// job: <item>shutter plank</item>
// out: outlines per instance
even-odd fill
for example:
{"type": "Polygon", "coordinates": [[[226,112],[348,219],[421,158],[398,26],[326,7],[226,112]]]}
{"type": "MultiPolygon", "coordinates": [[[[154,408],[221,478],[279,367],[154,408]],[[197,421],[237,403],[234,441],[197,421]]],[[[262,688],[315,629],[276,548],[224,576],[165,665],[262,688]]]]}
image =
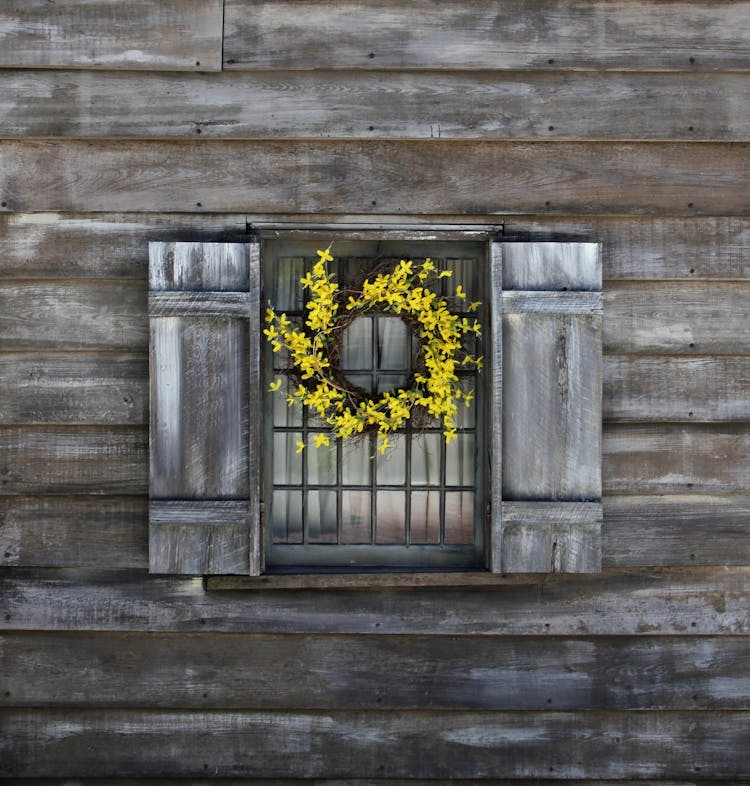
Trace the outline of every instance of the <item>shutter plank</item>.
{"type": "Polygon", "coordinates": [[[251,244],[187,243],[152,243],[150,253],[151,291],[151,459],[150,570],[155,573],[246,573],[259,571],[259,536],[250,532],[259,525],[259,476],[256,463],[251,471],[251,453],[257,452],[259,429],[250,427],[250,410],[258,395],[259,280],[258,256],[250,253],[251,244]]]}

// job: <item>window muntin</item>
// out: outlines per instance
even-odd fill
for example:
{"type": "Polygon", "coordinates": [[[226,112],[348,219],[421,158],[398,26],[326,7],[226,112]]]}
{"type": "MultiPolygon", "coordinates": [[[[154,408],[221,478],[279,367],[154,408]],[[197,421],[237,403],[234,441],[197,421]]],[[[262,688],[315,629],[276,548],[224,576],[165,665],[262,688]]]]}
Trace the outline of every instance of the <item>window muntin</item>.
{"type": "MultiPolygon", "coordinates": [[[[410,424],[391,438],[392,447],[382,456],[377,452],[374,435],[315,448],[313,435],[327,431],[326,425],[297,406],[288,407],[280,394],[273,394],[268,409],[266,447],[274,455],[266,479],[266,564],[269,570],[310,569],[462,569],[483,567],[485,462],[483,375],[461,371],[462,387],[476,396],[470,408],[460,407],[457,439],[446,445],[439,422],[417,428],[410,424]],[[297,453],[297,441],[309,446],[297,453]]],[[[334,242],[332,270],[342,286],[386,259],[431,257],[440,267],[453,270],[453,277],[440,280],[443,295],[451,297],[459,284],[476,300],[486,291],[485,244],[479,243],[392,242],[334,242]]],[[[405,384],[411,370],[415,348],[410,332],[397,316],[364,316],[350,325],[351,342],[345,342],[341,368],[352,381],[374,394],[405,384]]],[[[264,297],[292,318],[303,319],[305,302],[299,280],[312,265],[318,244],[267,240],[264,250],[264,297]]],[[[281,377],[286,385],[286,358],[265,349],[266,380],[281,377]]],[[[473,338],[469,350],[483,355],[482,340],[473,338]]]]}

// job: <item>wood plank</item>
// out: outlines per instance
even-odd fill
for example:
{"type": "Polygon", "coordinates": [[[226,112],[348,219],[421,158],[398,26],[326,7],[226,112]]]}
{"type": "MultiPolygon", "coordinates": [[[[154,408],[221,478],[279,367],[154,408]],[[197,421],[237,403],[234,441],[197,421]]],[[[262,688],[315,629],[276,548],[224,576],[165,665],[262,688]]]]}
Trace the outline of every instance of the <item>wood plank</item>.
{"type": "Polygon", "coordinates": [[[602,469],[605,494],[635,494],[640,495],[694,493],[717,494],[745,493],[750,472],[750,426],[733,424],[711,426],[702,424],[680,425],[665,424],[645,425],[614,425],[605,426],[603,444],[602,469]]]}
{"type": "Polygon", "coordinates": [[[148,433],[145,427],[33,426],[10,426],[0,428],[0,494],[138,494],[146,492],[148,485],[148,433]]]}
{"type": "Polygon", "coordinates": [[[0,8],[0,65],[7,67],[86,67],[156,69],[220,70],[222,42],[222,1],[218,0],[131,0],[127,3],[113,2],[103,3],[99,0],[68,0],[60,5],[42,0],[6,0],[0,8]]]}
{"type": "Polygon", "coordinates": [[[144,425],[148,419],[148,359],[144,354],[7,352],[0,354],[0,378],[4,379],[0,391],[0,422],[7,424],[73,424],[144,425]]]}
{"type": "Polygon", "coordinates": [[[628,496],[615,496],[604,499],[604,524],[602,533],[604,564],[610,566],[683,565],[750,565],[750,497],[744,495],[668,495],[636,497],[628,496]]]}
{"type": "Polygon", "coordinates": [[[750,634],[750,609],[746,601],[750,590],[750,566],[724,566],[717,568],[669,568],[609,569],[600,574],[558,574],[505,580],[499,575],[495,587],[459,588],[410,588],[373,593],[359,590],[262,590],[241,604],[235,592],[207,591],[201,578],[148,576],[145,571],[68,569],[63,570],[15,568],[0,571],[0,630],[215,632],[380,634],[497,635],[745,635],[750,634]]]}
{"type": "Polygon", "coordinates": [[[410,212],[417,205],[423,214],[453,213],[506,215],[516,213],[569,214],[709,215],[742,216],[750,211],[750,158],[747,143],[601,143],[462,141],[275,141],[231,142],[215,140],[198,142],[130,141],[4,141],[0,142],[0,209],[10,211],[101,211],[192,212],[219,211],[345,213],[361,214],[410,212]],[[300,179],[299,172],[311,172],[314,176],[300,179]]]}
{"type": "Polygon", "coordinates": [[[164,773],[166,761],[170,775],[199,778],[209,769],[213,777],[244,776],[303,778],[334,777],[484,777],[491,776],[543,777],[553,773],[558,777],[687,777],[704,771],[719,779],[750,773],[746,712],[560,712],[520,713],[496,712],[294,712],[87,710],[40,710],[19,708],[2,711],[5,732],[0,744],[3,776],[155,776],[164,773]],[[279,755],[280,739],[285,755],[279,755]]]}
{"type": "Polygon", "coordinates": [[[60,281],[7,281],[0,284],[0,342],[5,350],[118,349],[128,352],[146,352],[148,344],[147,294],[145,279],[141,281],[113,280],[86,281],[82,280],[60,281]]]}
{"type": "MultiPolygon", "coordinates": [[[[0,274],[5,278],[125,277],[143,279],[148,265],[148,240],[247,242],[246,223],[279,222],[302,227],[322,219],[300,214],[280,218],[264,215],[215,215],[162,213],[103,214],[9,213],[0,216],[0,274]]],[[[609,280],[720,279],[750,279],[750,218],[661,218],[593,217],[587,218],[535,218],[509,217],[502,222],[508,239],[570,240],[601,240],[604,277],[609,280]]],[[[341,216],[341,226],[351,228],[354,222],[384,227],[395,224],[415,227],[447,223],[457,228],[473,223],[496,224],[498,219],[486,216],[389,216],[374,214],[370,217],[341,216]]],[[[329,222],[323,232],[332,238],[336,223],[329,222]]]]}
{"type": "Polygon", "coordinates": [[[606,421],[677,422],[750,421],[750,356],[708,356],[692,357],[615,355],[604,357],[603,414],[606,421]]]}
{"type": "Polygon", "coordinates": [[[490,72],[413,72],[283,71],[246,73],[194,74],[46,71],[12,71],[0,72],[0,134],[4,137],[172,137],[235,138],[481,139],[748,140],[750,120],[746,75],[736,73],[510,72],[501,76],[490,72]]]}
{"type": "Polygon", "coordinates": [[[215,317],[220,318],[241,317],[248,318],[252,313],[253,300],[249,292],[150,292],[149,296],[148,309],[149,317],[215,317]]]}
{"type": "Polygon", "coordinates": [[[88,496],[72,497],[36,495],[32,497],[14,496],[0,496],[0,565],[14,565],[61,567],[67,566],[127,568],[145,569],[148,562],[147,501],[142,497],[114,497],[88,496]]]}
{"type": "Polygon", "coordinates": [[[110,708],[280,710],[304,709],[327,710],[639,710],[750,709],[750,683],[746,680],[750,659],[747,637],[608,637],[562,639],[557,637],[301,636],[226,634],[109,634],[7,633],[0,644],[0,673],[9,691],[0,695],[0,705],[47,708],[110,708]]]}
{"type": "Polygon", "coordinates": [[[654,282],[647,285],[633,282],[621,282],[605,288],[603,340],[604,351],[612,353],[737,354],[750,354],[750,332],[746,328],[750,321],[750,286],[745,282],[713,282],[709,285],[699,282],[654,282]]]}
{"type": "Polygon", "coordinates": [[[163,214],[107,215],[77,215],[41,213],[37,214],[0,214],[0,272],[3,278],[36,278],[40,279],[81,278],[134,278],[145,281],[148,269],[148,241],[170,241],[247,240],[245,216],[236,215],[163,214]]]}
{"type": "Polygon", "coordinates": [[[427,0],[417,0],[406,5],[391,0],[371,4],[362,0],[344,0],[332,8],[326,0],[264,0],[253,5],[253,14],[248,13],[246,0],[226,0],[224,60],[225,68],[354,68],[358,69],[411,68],[446,69],[520,68],[551,69],[588,68],[626,70],[750,69],[744,25],[750,10],[747,2],[672,2],[665,4],[601,0],[589,0],[571,5],[548,0],[506,6],[489,3],[468,7],[459,0],[434,5],[427,0]]]}
{"type": "MultiPolygon", "coordinates": [[[[402,779],[358,778],[354,781],[350,778],[345,779],[331,778],[315,779],[314,786],[518,786],[518,780],[496,779],[466,779],[452,778],[446,779],[402,779]]],[[[685,781],[665,780],[661,779],[657,780],[650,779],[626,780],[619,779],[615,781],[598,779],[585,781],[585,786],[696,786],[695,780],[685,781]]],[[[222,786],[289,786],[290,782],[288,778],[281,779],[269,778],[258,779],[254,778],[232,778],[222,779],[222,786]]],[[[69,786],[69,780],[52,778],[6,778],[3,786],[69,786]]],[[[128,786],[185,786],[185,779],[157,778],[128,778],[128,786]]],[[[559,780],[539,779],[524,779],[523,786],[559,786],[559,780]]],[[[730,786],[750,786],[750,781],[733,779],[730,786]]],[[[92,786],[103,786],[102,781],[91,780],[87,782],[92,786]]],[[[576,786],[584,786],[582,781],[571,781],[576,786]]]]}

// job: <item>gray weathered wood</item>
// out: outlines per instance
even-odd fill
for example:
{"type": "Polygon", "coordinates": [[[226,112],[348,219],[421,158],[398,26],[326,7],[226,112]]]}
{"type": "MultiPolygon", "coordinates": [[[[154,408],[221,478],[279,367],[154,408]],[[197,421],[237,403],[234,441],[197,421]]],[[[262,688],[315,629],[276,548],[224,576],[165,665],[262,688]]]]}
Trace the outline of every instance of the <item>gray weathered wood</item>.
{"type": "Polygon", "coordinates": [[[108,567],[145,569],[148,563],[148,528],[147,501],[145,497],[59,496],[13,496],[0,496],[0,565],[108,567]]]}
{"type": "Polygon", "coordinates": [[[558,315],[567,314],[602,315],[602,297],[601,292],[533,291],[502,291],[502,313],[508,315],[535,314],[558,315]]]}
{"type": "Polygon", "coordinates": [[[277,71],[252,73],[189,74],[11,70],[0,74],[0,134],[7,137],[134,137],[271,138],[558,139],[748,140],[750,119],[746,75],[734,73],[521,72],[499,75],[487,72],[428,72],[277,71]]]}
{"type": "Polygon", "coordinates": [[[214,777],[245,776],[301,778],[334,777],[485,777],[489,776],[546,777],[551,771],[559,777],[690,777],[705,771],[715,778],[745,776],[750,772],[750,753],[747,746],[747,713],[740,711],[702,712],[541,712],[533,713],[444,711],[439,713],[413,712],[259,712],[237,711],[47,710],[16,708],[2,711],[5,734],[0,740],[2,775],[64,777],[161,775],[168,760],[170,774],[203,779],[208,768],[214,777]],[[180,756],[174,756],[175,740],[180,740],[180,756]]]}
{"type": "MultiPolygon", "coordinates": [[[[541,298],[551,291],[559,293],[570,290],[569,294],[585,292],[600,293],[602,288],[602,270],[601,247],[598,243],[570,242],[506,242],[501,244],[503,263],[503,278],[502,285],[504,290],[539,291],[541,298]]],[[[506,300],[503,304],[504,312],[512,305],[506,300]]]]}
{"type": "Polygon", "coordinates": [[[489,412],[491,425],[489,443],[489,471],[490,513],[488,527],[487,566],[492,573],[500,573],[503,567],[502,548],[503,525],[502,516],[503,436],[503,353],[502,330],[502,305],[501,301],[503,272],[502,267],[503,257],[500,243],[490,243],[488,249],[489,266],[490,344],[490,356],[489,371],[491,378],[489,393],[489,412]]]}
{"type": "Polygon", "coordinates": [[[40,213],[36,214],[8,214],[0,216],[0,272],[3,278],[132,278],[145,280],[148,269],[148,241],[165,241],[246,240],[246,218],[238,215],[154,214],[75,215],[40,213]]]}
{"type": "Polygon", "coordinates": [[[750,499],[746,494],[738,495],[667,495],[638,497],[628,496],[607,497],[604,502],[603,552],[605,564],[612,566],[668,565],[750,565],[750,529],[747,524],[750,517],[750,499]]]}
{"type": "Polygon", "coordinates": [[[706,356],[694,357],[613,355],[604,358],[603,411],[605,421],[675,422],[750,421],[750,356],[706,356]]]}
{"type": "Polygon", "coordinates": [[[220,0],[130,0],[126,3],[95,0],[69,0],[58,4],[37,0],[5,0],[0,9],[0,65],[18,67],[97,67],[110,68],[220,70],[222,43],[222,4],[220,0]]]}
{"type": "Polygon", "coordinates": [[[250,293],[246,292],[153,292],[149,294],[149,317],[210,317],[225,318],[248,317],[254,304],[250,293]]]}
{"type": "Polygon", "coordinates": [[[144,425],[148,419],[148,360],[145,354],[8,352],[0,354],[0,376],[4,383],[0,386],[0,422],[7,424],[75,424],[144,425]]]}
{"type": "Polygon", "coordinates": [[[605,494],[667,494],[696,493],[719,494],[746,493],[750,474],[750,429],[746,424],[706,425],[661,425],[608,425],[604,433],[602,462],[605,494]]]}
{"type": "Polygon", "coordinates": [[[563,710],[750,709],[750,684],[746,678],[750,658],[746,637],[527,637],[343,636],[332,634],[309,636],[210,634],[76,634],[63,637],[55,633],[6,633],[0,652],[0,678],[9,691],[0,694],[0,706],[79,708],[106,708],[297,709],[337,710],[385,709],[563,710]]]}
{"type": "Polygon", "coordinates": [[[317,633],[481,635],[747,635],[750,631],[750,608],[746,602],[750,586],[750,568],[746,566],[610,569],[600,574],[555,574],[496,578],[496,586],[469,588],[410,588],[380,592],[308,589],[300,591],[267,589],[243,600],[235,592],[207,591],[200,577],[159,577],[126,570],[65,570],[16,568],[0,572],[0,630],[53,630],[197,632],[317,633]]]}
{"type": "MultiPolygon", "coordinates": [[[[148,240],[195,241],[246,240],[246,221],[254,225],[286,223],[290,226],[323,225],[323,239],[329,239],[338,222],[307,215],[276,217],[264,215],[216,215],[163,213],[89,214],[20,213],[0,215],[0,272],[4,278],[144,278],[148,264],[148,240]]],[[[548,218],[507,217],[502,221],[507,238],[578,241],[595,239],[601,242],[604,279],[610,280],[719,279],[750,279],[750,220],[742,218],[638,218],[632,217],[548,218]]],[[[390,225],[424,227],[425,216],[342,216],[339,225],[350,230],[360,224],[384,228],[390,225]]],[[[499,222],[495,216],[469,216],[429,217],[429,225],[442,224],[457,228],[482,222],[490,229],[499,222]]]]}
{"type": "Polygon", "coordinates": [[[259,378],[260,270],[256,244],[155,244],[151,246],[150,281],[151,290],[180,290],[151,292],[151,448],[150,569],[152,573],[259,573],[260,470],[256,458],[261,439],[256,425],[259,378]],[[196,500],[220,500],[214,522],[196,514],[196,500]],[[237,516],[237,503],[227,505],[236,514],[226,520],[227,500],[239,500],[242,514],[237,516]],[[157,500],[181,500],[178,513],[174,505],[167,508],[157,500]],[[174,313],[191,314],[185,317],[167,316],[174,313]]]}
{"type": "Polygon", "coordinates": [[[0,141],[0,211],[111,211],[180,212],[225,211],[337,213],[407,213],[417,206],[421,213],[510,214],[516,213],[567,214],[704,215],[745,216],[750,208],[750,195],[744,185],[750,180],[750,158],[747,143],[634,143],[378,141],[341,140],[335,141],[169,142],[103,141],[0,141]],[[314,172],[314,177],[300,178],[300,171],[314,172]]]}
{"type": "Polygon", "coordinates": [[[0,494],[144,494],[147,488],[148,476],[148,435],[145,427],[67,426],[46,425],[42,426],[11,426],[0,428],[0,494]]]}
{"type": "Polygon", "coordinates": [[[502,535],[502,564],[505,571],[519,573],[583,573],[600,571],[602,564],[601,530],[602,526],[602,506],[600,502],[579,503],[573,502],[503,502],[502,507],[503,530],[502,535]]]}
{"type": "Polygon", "coordinates": [[[593,0],[572,5],[546,0],[516,5],[472,4],[470,8],[457,0],[435,6],[426,0],[404,4],[391,0],[372,4],[361,0],[346,0],[333,7],[325,0],[263,0],[249,14],[245,0],[228,0],[226,4],[224,63],[226,68],[354,68],[361,69],[406,68],[455,69],[586,68],[626,70],[697,69],[749,69],[750,63],[744,27],[750,8],[747,2],[675,2],[663,3],[593,0]]]}

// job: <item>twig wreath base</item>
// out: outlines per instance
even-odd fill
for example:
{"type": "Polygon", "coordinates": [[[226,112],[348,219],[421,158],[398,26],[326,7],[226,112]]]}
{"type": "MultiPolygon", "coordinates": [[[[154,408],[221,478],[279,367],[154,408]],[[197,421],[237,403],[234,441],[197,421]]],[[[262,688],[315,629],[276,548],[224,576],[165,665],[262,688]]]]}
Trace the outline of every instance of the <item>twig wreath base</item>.
{"type": "MultiPolygon", "coordinates": [[[[267,328],[263,331],[276,353],[286,348],[291,363],[285,374],[297,382],[297,388],[287,393],[287,403],[291,406],[302,404],[314,411],[330,427],[330,433],[314,434],[315,446],[330,445],[330,437],[348,439],[374,433],[378,434],[378,450],[383,454],[390,446],[388,435],[403,427],[408,420],[419,426],[436,418],[442,425],[447,444],[457,436],[456,419],[459,404],[470,406],[474,394],[461,389],[457,368],[482,369],[482,359],[463,350],[463,338],[468,333],[482,334],[480,323],[450,311],[446,300],[427,286],[438,279],[453,275],[451,270],[439,271],[428,257],[421,265],[405,260],[377,268],[352,289],[342,290],[327,270],[327,263],[333,261],[329,248],[318,252],[319,259],[299,283],[312,294],[306,305],[308,313],[303,326],[294,324],[285,313],[278,314],[270,304],[266,313],[267,328]],[[409,328],[417,341],[417,352],[413,370],[406,385],[374,397],[348,379],[339,365],[344,331],[360,316],[398,316],[409,328]]],[[[465,300],[467,295],[459,284],[455,290],[456,300],[465,300]]],[[[280,391],[282,380],[277,378],[270,386],[271,391],[280,391]]],[[[481,305],[477,300],[464,309],[472,313],[481,305]]],[[[301,452],[307,445],[299,440],[296,452],[301,452]]]]}

